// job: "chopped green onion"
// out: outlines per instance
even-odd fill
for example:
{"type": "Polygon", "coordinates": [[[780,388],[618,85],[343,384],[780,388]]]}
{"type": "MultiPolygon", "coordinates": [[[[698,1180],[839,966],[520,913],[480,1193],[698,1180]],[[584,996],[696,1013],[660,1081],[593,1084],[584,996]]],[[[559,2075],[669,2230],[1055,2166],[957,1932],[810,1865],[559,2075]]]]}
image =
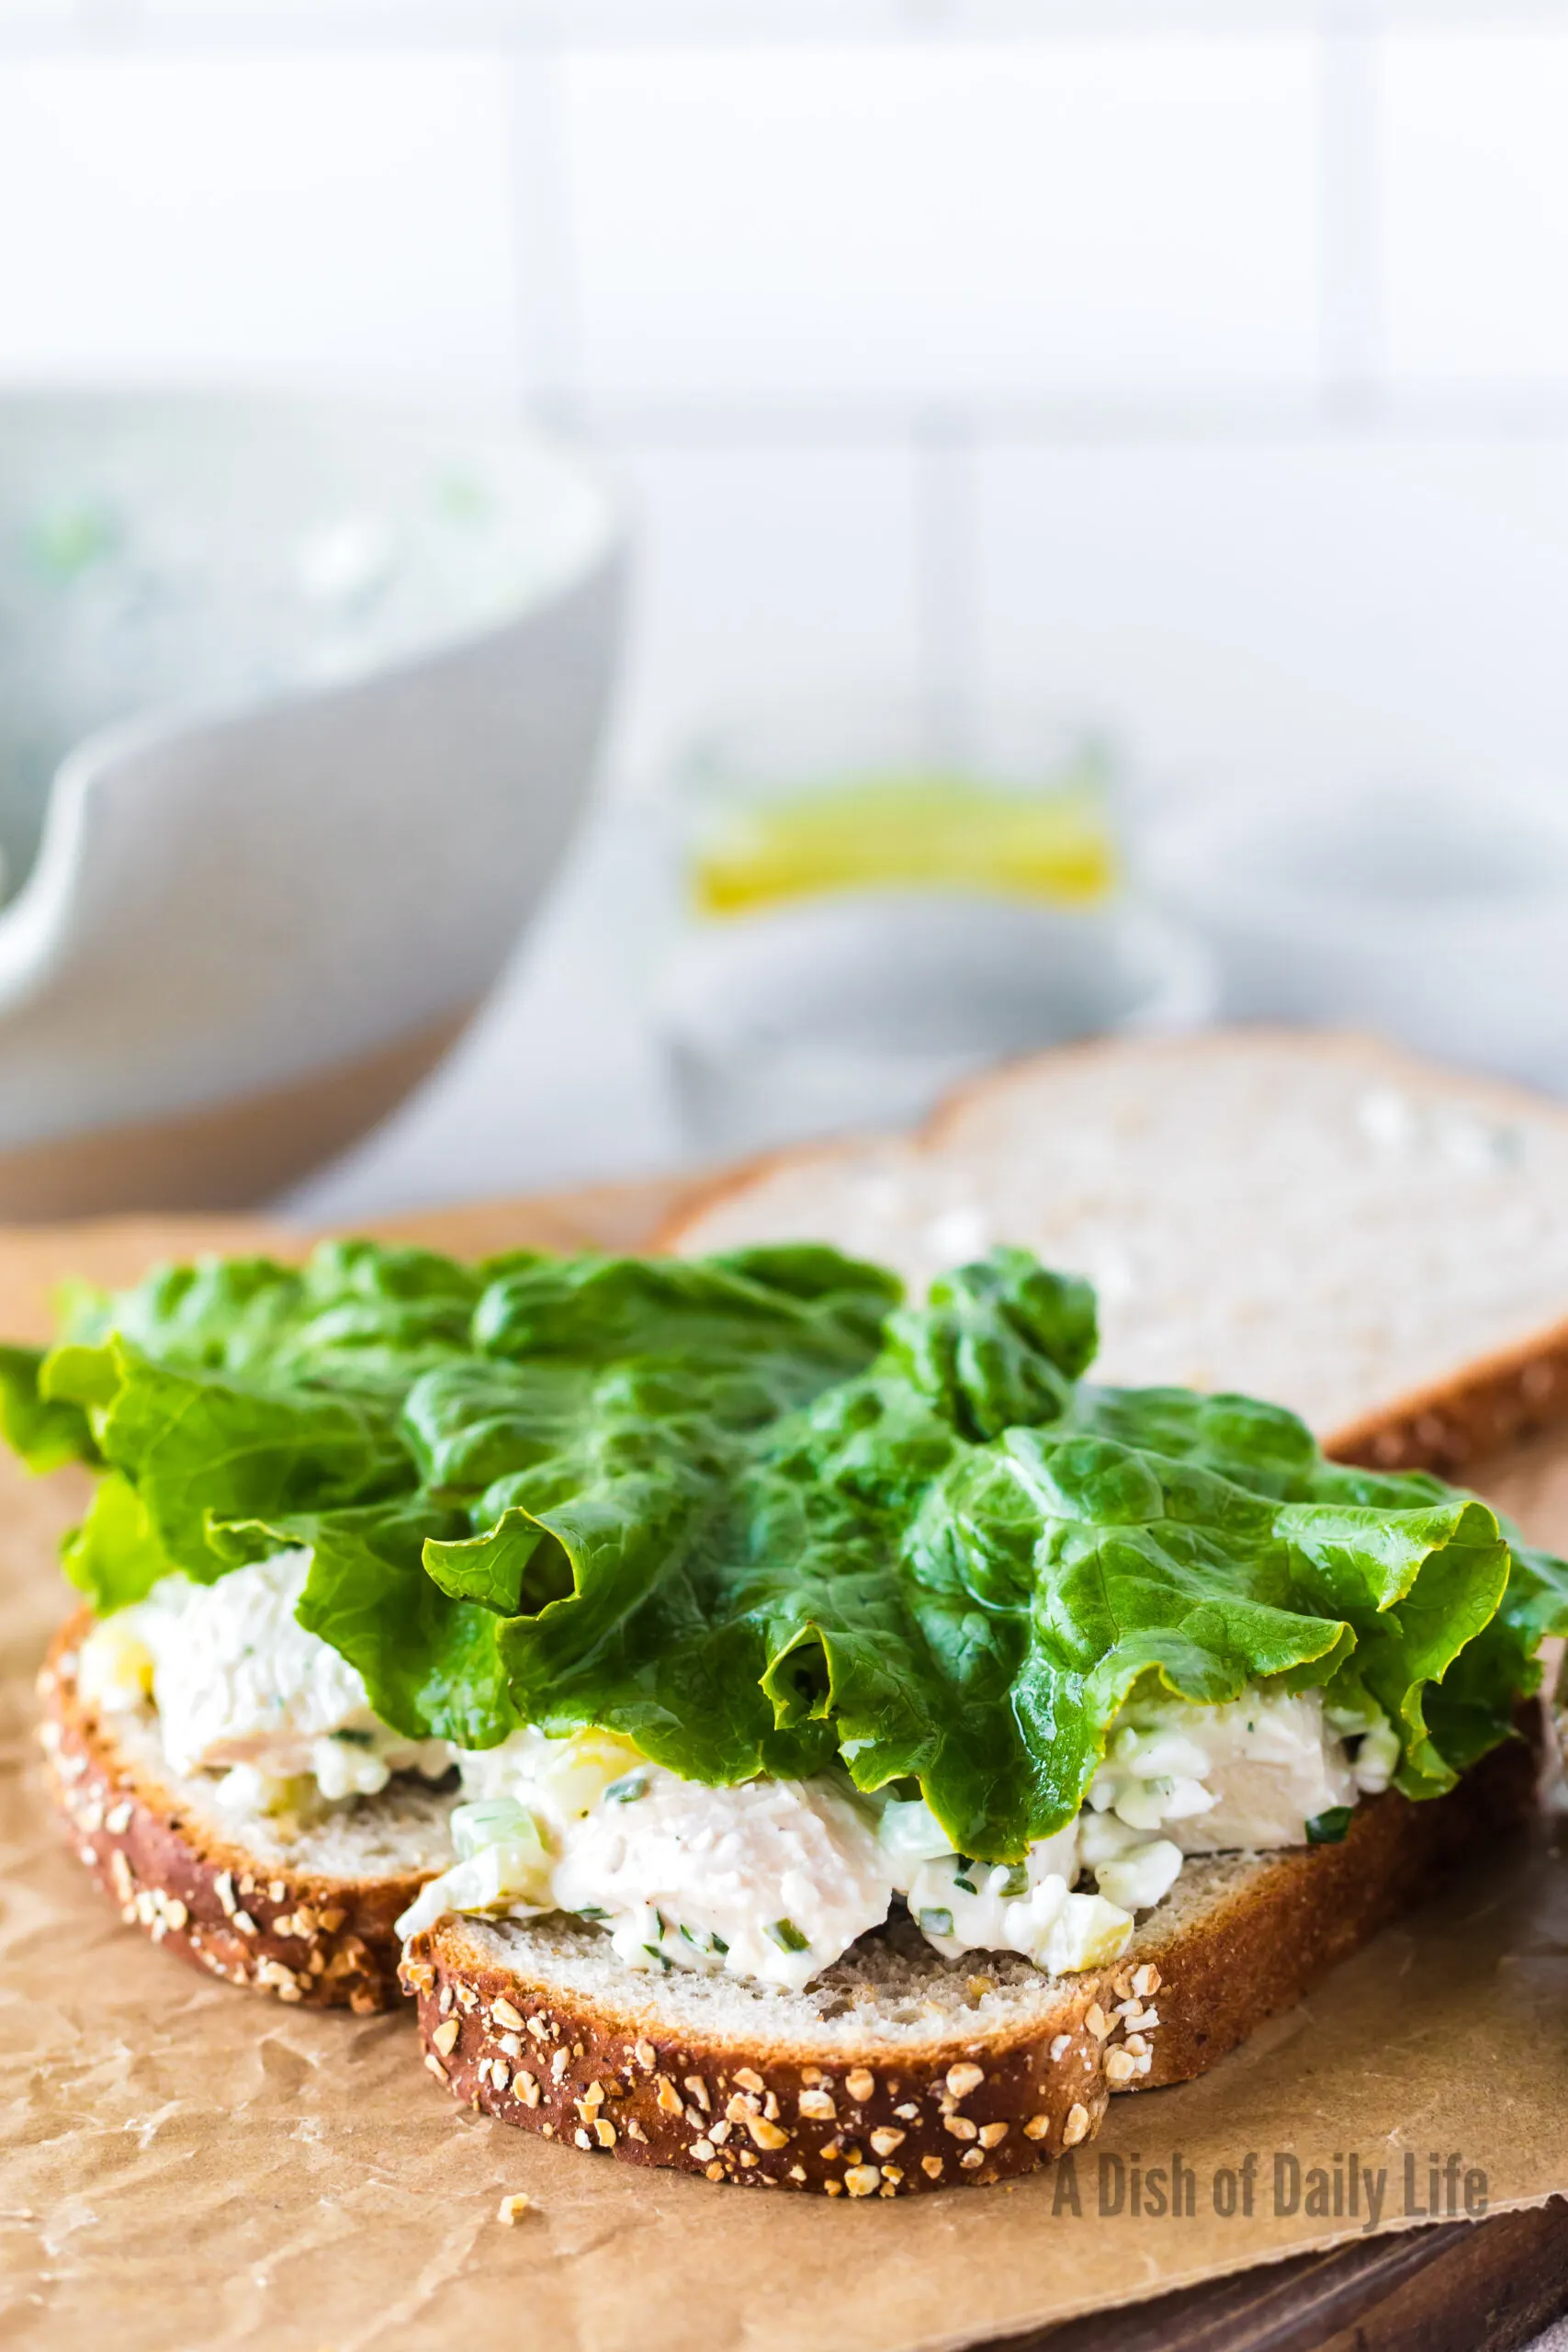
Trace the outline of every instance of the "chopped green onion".
{"type": "Polygon", "coordinates": [[[608,1784],[604,1792],[605,1801],[622,1804],[633,1802],[646,1795],[649,1784],[645,1774],[634,1771],[608,1784]]]}
{"type": "Polygon", "coordinates": [[[347,1727],[340,1729],[331,1736],[341,1742],[358,1747],[367,1749],[374,1745],[376,1735],[374,1729],[347,1727]]]}
{"type": "Polygon", "coordinates": [[[765,1931],[780,1949],[796,1954],[809,1949],[809,1940],[789,1918],[784,1918],[770,1924],[765,1931]]]}
{"type": "Polygon", "coordinates": [[[661,1951],[657,1945],[644,1944],[643,1949],[650,1957],[657,1961],[666,1973],[671,1973],[673,1965],[668,1955],[661,1951]]]}
{"type": "Polygon", "coordinates": [[[689,1927],[682,1923],[679,1930],[681,1937],[695,1949],[698,1948],[696,1939],[693,1935],[689,1927]]]}
{"type": "Polygon", "coordinates": [[[1329,1809],[1307,1820],[1305,1826],[1309,1845],[1322,1845],[1342,1842],[1346,1837],[1352,1818],[1352,1807],[1339,1806],[1329,1809]]]}
{"type": "Polygon", "coordinates": [[[953,1882],[954,1885],[968,1894],[974,1895],[976,1892],[975,1884],[966,1877],[955,1875],[953,1882]]]}
{"type": "Polygon", "coordinates": [[[921,1909],[918,1916],[918,1923],[923,1932],[933,1935],[951,1936],[953,1930],[953,1914],[949,1908],[932,1907],[921,1909]]]}
{"type": "Polygon", "coordinates": [[[605,1910],[597,1905],[579,1906],[576,1916],[584,1920],[596,1923],[605,1921],[611,1915],[605,1910]]]}
{"type": "Polygon", "coordinates": [[[532,1816],[523,1805],[512,1799],[502,1798],[468,1802],[455,1807],[449,1823],[454,1849],[460,1860],[468,1860],[482,1850],[501,1844],[520,1843],[539,1846],[536,1827],[532,1816]]]}
{"type": "Polygon", "coordinates": [[[1010,1867],[1001,1889],[1002,1896],[1011,1899],[1026,1896],[1030,1891],[1027,1865],[1022,1863],[1010,1867]]]}
{"type": "Polygon", "coordinates": [[[710,1935],[710,1948],[716,1952],[721,1955],[727,1955],[729,1948],[728,1943],[715,1932],[710,1935]]]}

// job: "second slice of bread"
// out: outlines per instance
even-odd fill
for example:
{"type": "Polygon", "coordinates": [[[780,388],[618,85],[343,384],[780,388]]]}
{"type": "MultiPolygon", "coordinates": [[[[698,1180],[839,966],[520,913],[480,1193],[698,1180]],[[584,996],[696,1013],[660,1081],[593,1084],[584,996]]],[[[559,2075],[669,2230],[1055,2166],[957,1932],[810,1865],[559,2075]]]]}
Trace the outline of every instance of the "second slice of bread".
{"type": "Polygon", "coordinates": [[[940,1270],[1000,1241],[1025,1245],[1049,1264],[1088,1274],[1099,1292],[1101,1345],[1092,1377],[1112,1383],[1235,1389],[1293,1408],[1339,1458],[1453,1472],[1568,1410],[1568,1111],[1542,1096],[1455,1072],[1359,1037],[1322,1032],[1235,1029],[1188,1039],[1100,1041],[1015,1064],[959,1091],[917,1137],[863,1137],[781,1154],[716,1185],[661,1237],[684,1255],[807,1237],[896,1265],[917,1289],[940,1270]]]}

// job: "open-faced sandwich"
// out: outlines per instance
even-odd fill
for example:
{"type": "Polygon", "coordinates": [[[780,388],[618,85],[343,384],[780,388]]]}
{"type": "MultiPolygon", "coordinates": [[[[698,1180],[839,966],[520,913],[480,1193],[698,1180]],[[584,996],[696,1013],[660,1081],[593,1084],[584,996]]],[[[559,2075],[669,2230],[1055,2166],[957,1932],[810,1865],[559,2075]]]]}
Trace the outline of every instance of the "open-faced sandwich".
{"type": "Polygon", "coordinates": [[[384,1999],[402,1938],[430,2071],[476,2106],[576,2145],[742,2181],[883,2196],[1016,2174],[1089,2135],[1109,2095],[1197,2073],[1531,1804],[1534,1758],[1512,1725],[1545,1633],[1568,1623],[1568,1567],[1519,1544],[1486,1506],[1430,1478],[1332,1464],[1292,1413],[1237,1396],[1091,1385],[1096,1306],[1087,1284],[1005,1248],[942,1277],[915,1306],[884,1270],[806,1243],[698,1261],[513,1256],[469,1267],[418,1250],[326,1245],[300,1270],[252,1260],[161,1272],[125,1296],[76,1298],[59,1345],[4,1355],[4,1428],[38,1467],[77,1457],[99,1471],[96,1500],[65,1560],[91,1608],[62,1632],[44,1677],[50,1772],[83,1856],[134,1920],[208,1968],[304,2001],[384,1999]]]}

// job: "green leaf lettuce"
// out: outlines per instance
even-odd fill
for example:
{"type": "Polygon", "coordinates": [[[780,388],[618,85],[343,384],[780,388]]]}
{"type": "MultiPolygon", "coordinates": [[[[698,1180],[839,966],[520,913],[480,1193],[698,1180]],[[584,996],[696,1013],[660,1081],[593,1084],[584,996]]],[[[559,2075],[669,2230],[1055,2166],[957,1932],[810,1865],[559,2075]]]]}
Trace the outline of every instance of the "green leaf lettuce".
{"type": "Polygon", "coordinates": [[[917,1783],[961,1852],[1010,1860],[1077,1811],[1124,1702],[1161,1692],[1212,1704],[1261,1682],[1383,1709],[1399,1733],[1405,1792],[1434,1795],[1504,1736],[1545,1634],[1568,1629],[1568,1566],[1523,1546],[1484,1504],[1431,1480],[1331,1464],[1293,1415],[1246,1397],[1093,1386],[1094,1300],[1088,1285],[1006,1249],[943,1278],[913,1307],[889,1274],[818,1246],[784,1246],[693,1262],[522,1253],[476,1265],[363,1241],[327,1245],[298,1269],[254,1258],[163,1270],[118,1299],[79,1295],[55,1350],[0,1350],[0,1430],[38,1468],[76,1457],[101,1472],[95,1506],[66,1550],[67,1569],[101,1611],[135,1600],[172,1569],[206,1582],[287,1544],[312,1553],[299,1618],[361,1670],[376,1710],[403,1733],[488,1747],[519,1722],[614,1728],[688,1777],[717,1782],[844,1766],[862,1789],[917,1783]]]}

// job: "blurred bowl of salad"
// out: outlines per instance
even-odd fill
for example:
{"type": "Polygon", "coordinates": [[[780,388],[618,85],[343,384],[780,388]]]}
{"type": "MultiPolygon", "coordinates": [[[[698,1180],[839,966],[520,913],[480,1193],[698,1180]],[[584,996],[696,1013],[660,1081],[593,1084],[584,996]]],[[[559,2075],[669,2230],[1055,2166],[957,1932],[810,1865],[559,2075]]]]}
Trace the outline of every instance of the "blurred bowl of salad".
{"type": "Polygon", "coordinates": [[[0,1217],[58,1216],[120,1206],[230,1206],[262,1200],[356,1139],[435,1065],[491,985],[556,869],[586,790],[618,642],[625,532],[616,501],[577,458],[521,427],[348,403],[243,396],[140,394],[0,397],[0,1217]]]}
{"type": "Polygon", "coordinates": [[[1012,708],[964,714],[890,701],[870,706],[825,698],[719,731],[694,746],[674,775],[686,914],[657,983],[657,1019],[686,1145],[699,1153],[737,1153],[857,1127],[901,1125],[920,1117],[953,1083],[998,1060],[1099,1034],[1195,1027],[1212,1015],[1215,989],[1208,956],[1182,925],[1145,905],[1129,883],[1119,828],[1116,763],[1100,736],[1012,708]]]}

